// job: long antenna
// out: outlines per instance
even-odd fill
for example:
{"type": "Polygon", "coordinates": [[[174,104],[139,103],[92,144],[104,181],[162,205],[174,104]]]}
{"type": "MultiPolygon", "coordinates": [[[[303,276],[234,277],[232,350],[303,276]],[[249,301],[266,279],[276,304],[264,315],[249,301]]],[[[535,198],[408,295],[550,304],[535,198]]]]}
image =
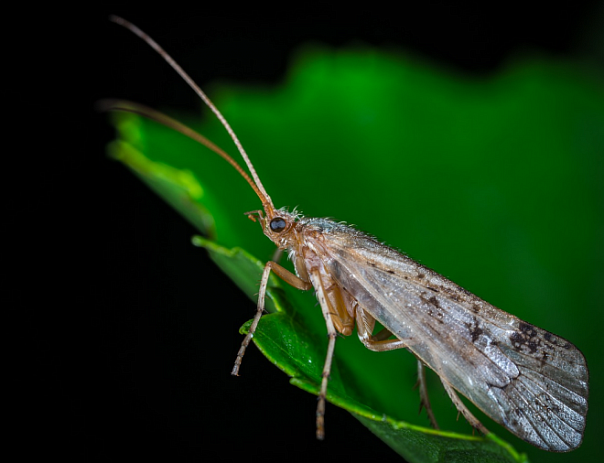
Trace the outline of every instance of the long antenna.
{"type": "Polygon", "coordinates": [[[252,163],[235,133],[225,118],[201,89],[193,80],[176,62],[166,51],[149,36],[135,25],[124,19],[115,15],[111,15],[109,20],[128,29],[145,41],[149,45],[179,74],[206,104],[212,111],[223,125],[233,140],[244,160],[260,193],[259,196],[264,206],[267,205],[274,209],[271,199],[264,188],[258,176],[252,163]]]}
{"type": "Polygon", "coordinates": [[[182,123],[160,112],[140,104],[125,100],[105,99],[97,102],[95,106],[100,111],[122,111],[137,114],[157,122],[180,133],[205,146],[226,160],[230,165],[236,169],[241,176],[245,179],[261,200],[263,203],[265,199],[260,191],[249,176],[235,160],[223,150],[205,137],[182,123]]]}

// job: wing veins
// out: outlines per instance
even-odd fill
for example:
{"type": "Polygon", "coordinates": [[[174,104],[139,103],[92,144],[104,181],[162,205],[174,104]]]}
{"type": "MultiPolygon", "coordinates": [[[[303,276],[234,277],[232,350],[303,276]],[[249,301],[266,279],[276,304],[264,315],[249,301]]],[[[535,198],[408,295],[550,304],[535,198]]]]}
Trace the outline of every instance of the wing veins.
{"type": "MultiPolygon", "coordinates": [[[[542,374],[540,370],[536,370],[526,365],[521,365],[521,368],[532,371],[548,381],[542,381],[552,383],[558,386],[566,391],[571,395],[576,396],[582,398],[582,396],[576,392],[557,381],[549,376],[542,374]]],[[[522,373],[520,374],[526,377],[528,376],[522,373]]],[[[548,395],[553,396],[550,392],[548,395]]]]}
{"type": "Polygon", "coordinates": [[[352,235],[324,234],[323,248],[331,258],[324,261],[336,280],[355,288],[353,295],[375,306],[370,313],[379,319],[378,314],[391,323],[386,328],[418,338],[418,344],[409,348],[433,369],[444,358],[449,365],[440,374],[491,418],[503,424],[520,437],[542,448],[566,451],[578,446],[584,429],[587,406],[587,367],[580,351],[566,340],[526,322],[493,306],[440,275],[355,230],[352,235]],[[450,330],[439,326],[432,313],[424,313],[430,307],[449,323],[450,330]],[[455,367],[468,368],[471,378],[458,373],[455,367]],[[398,308],[393,312],[388,309],[394,304],[398,308]],[[494,346],[496,351],[487,350],[488,346],[494,346]],[[552,386],[550,393],[544,386],[552,386]]]}
{"type": "MultiPolygon", "coordinates": [[[[528,407],[532,410],[534,415],[539,415],[542,419],[540,422],[529,418],[528,420],[534,430],[547,442],[542,433],[541,428],[546,427],[552,431],[563,443],[570,447],[572,442],[569,440],[568,433],[565,433],[553,425],[552,421],[555,420],[574,432],[580,432],[580,431],[571,426],[567,421],[563,419],[556,413],[552,411],[552,416],[547,416],[546,413],[535,406],[521,393],[521,395],[528,407]]],[[[537,398],[539,397],[524,381],[522,381],[523,385],[527,386],[527,391],[537,398]]],[[[539,389],[543,390],[538,384],[533,381],[530,382],[539,389]]],[[[521,375],[522,378],[530,380],[526,375],[521,375]]],[[[550,396],[554,401],[559,402],[558,400],[551,396],[550,396]]]]}
{"type": "MultiPolygon", "coordinates": [[[[510,316],[511,320],[520,323],[524,323],[534,329],[539,336],[550,333],[536,326],[527,323],[468,292],[454,283],[449,282],[460,290],[467,297],[488,307],[488,310],[484,310],[479,313],[474,313],[463,304],[469,301],[458,301],[441,291],[436,297],[444,299],[466,312],[470,313],[485,326],[492,326],[503,332],[518,332],[519,328],[494,317],[487,316],[494,311],[510,316]]],[[[574,354],[572,360],[565,357],[566,350],[554,344],[547,344],[545,349],[549,354],[548,358],[538,358],[531,354],[520,351],[516,351],[519,356],[550,366],[563,374],[559,376],[565,376],[569,373],[561,367],[560,361],[577,366],[584,366],[575,361],[574,354]]],[[[419,279],[411,277],[407,280],[393,275],[387,270],[382,267],[382,263],[378,260],[372,259],[372,269],[392,278],[396,277],[406,285],[411,285],[416,288],[429,289],[427,285],[422,284],[419,279]]],[[[439,307],[457,321],[456,327],[466,328],[462,319],[454,316],[456,311],[449,310],[445,307],[439,307]]],[[[508,336],[499,336],[497,340],[499,345],[503,339],[503,344],[513,349],[515,349],[508,336]]],[[[481,353],[485,346],[471,342],[481,353]]],[[[432,269],[422,266],[423,271],[435,273],[432,269]]],[[[575,346],[571,345],[572,354],[579,353],[575,346]]],[[[363,259],[368,260],[371,254],[363,253],[363,259]]],[[[513,363],[518,364],[502,351],[505,356],[513,363]]],[[[484,356],[494,363],[490,356],[484,356]]],[[[569,389],[560,383],[556,383],[562,387],[569,389]]],[[[497,330],[490,330],[492,334],[497,330]]],[[[347,250],[352,253],[356,250],[347,250]]],[[[562,339],[555,335],[557,339],[562,339]]],[[[499,365],[495,364],[500,370],[499,365]]],[[[427,304],[427,301],[422,301],[427,304]]]]}

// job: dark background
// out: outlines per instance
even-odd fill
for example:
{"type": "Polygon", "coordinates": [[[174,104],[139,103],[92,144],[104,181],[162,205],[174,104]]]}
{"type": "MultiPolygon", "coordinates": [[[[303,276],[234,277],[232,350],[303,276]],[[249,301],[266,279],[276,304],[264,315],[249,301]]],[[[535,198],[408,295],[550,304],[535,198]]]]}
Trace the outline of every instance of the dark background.
{"type": "Polygon", "coordinates": [[[256,455],[268,461],[296,458],[398,457],[346,412],[328,404],[326,443],[314,440],[315,398],[289,385],[286,376],[271,365],[254,347],[248,351],[239,379],[229,375],[241,338],[238,327],[253,315],[254,306],[209,260],[204,251],[191,246],[190,237],[197,232],[125,169],[105,156],[105,145],[115,136],[104,115],[93,112],[94,101],[104,97],[124,97],[156,108],[169,107],[197,111],[200,105],[191,90],[137,37],[107,20],[109,13],[121,15],[140,26],[170,52],[185,69],[203,69],[203,74],[193,76],[202,87],[218,78],[240,83],[277,83],[284,77],[292,50],[309,40],[337,47],[360,43],[381,47],[402,47],[443,65],[468,73],[486,75],[496,72],[512,54],[525,50],[543,50],[550,54],[594,58],[603,51],[591,47],[602,8],[596,1],[552,11],[513,8],[510,3],[485,8],[463,2],[451,7],[445,1],[390,14],[359,15],[354,19],[329,19],[325,17],[233,17],[171,12],[168,4],[159,11],[100,11],[80,17],[73,14],[32,29],[45,35],[38,52],[44,71],[23,78],[43,87],[50,96],[25,104],[25,109],[49,118],[60,126],[54,133],[48,182],[59,195],[39,198],[41,204],[53,206],[53,216],[42,223],[53,235],[52,255],[41,268],[44,297],[53,303],[36,306],[34,321],[34,347],[40,368],[34,368],[36,390],[28,433],[45,452],[80,461],[157,458],[173,461],[198,461],[203,455],[227,459],[256,455]],[[212,312],[200,314],[196,301],[201,297],[215,301],[212,312]]]}

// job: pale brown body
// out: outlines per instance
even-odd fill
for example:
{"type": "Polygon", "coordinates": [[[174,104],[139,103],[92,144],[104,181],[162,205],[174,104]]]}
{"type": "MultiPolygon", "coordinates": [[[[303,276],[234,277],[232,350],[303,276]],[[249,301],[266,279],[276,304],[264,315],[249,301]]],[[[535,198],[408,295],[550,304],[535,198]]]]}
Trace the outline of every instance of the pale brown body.
{"type": "Polygon", "coordinates": [[[328,381],[337,334],[350,335],[356,323],[359,338],[366,347],[377,352],[407,347],[417,358],[421,400],[433,425],[437,426],[430,407],[424,379],[424,363],[436,372],[456,407],[476,429],[488,432],[470,412],[456,394],[456,388],[486,414],[521,438],[545,450],[562,452],[574,449],[581,444],[587,411],[588,373],[585,359],[579,350],[569,342],[506,313],[482,300],[433,271],[353,228],[327,219],[304,218],[275,208],[246,153],[230,125],[201,89],[159,45],[137,27],[119,17],[111,17],[113,21],[124,26],[142,38],[172,66],[206,103],[226,128],[240,152],[251,174],[252,180],[231,157],[204,137],[178,122],[151,109],[129,102],[110,101],[101,105],[103,109],[134,112],[156,120],[203,144],[225,159],[241,174],[261,200],[264,211],[248,213],[249,218],[258,217],[264,232],[281,250],[289,250],[297,275],[291,273],[275,262],[267,262],[262,276],[256,315],[238,353],[232,373],[237,374],[244,354],[263,313],[269,275],[272,270],[286,282],[302,290],[315,289],[326,324],[329,339],[317,410],[317,438],[324,438],[324,415],[328,381]],[[376,319],[386,328],[373,335],[376,319]]]}
{"type": "Polygon", "coordinates": [[[327,383],[337,333],[350,335],[356,321],[359,339],[368,348],[377,352],[407,347],[418,359],[421,398],[432,422],[436,426],[426,391],[422,366],[427,365],[439,375],[447,392],[458,409],[474,428],[488,432],[456,395],[454,388],[466,396],[486,414],[518,436],[543,449],[555,451],[569,451],[581,444],[587,410],[588,372],[584,357],[578,349],[567,341],[521,320],[489,304],[438,274],[354,228],[325,219],[299,218],[282,210],[273,211],[260,219],[264,233],[281,249],[288,249],[296,270],[296,277],[274,262],[267,263],[261,284],[257,316],[241,348],[233,373],[237,373],[240,361],[264,308],[264,298],[269,272],[273,271],[286,281],[299,289],[315,288],[327,325],[329,340],[318,409],[317,432],[319,439],[323,436],[323,414],[327,383]],[[372,334],[377,319],[386,329],[376,335],[372,334]],[[278,231],[270,225],[279,221],[278,231]]]}

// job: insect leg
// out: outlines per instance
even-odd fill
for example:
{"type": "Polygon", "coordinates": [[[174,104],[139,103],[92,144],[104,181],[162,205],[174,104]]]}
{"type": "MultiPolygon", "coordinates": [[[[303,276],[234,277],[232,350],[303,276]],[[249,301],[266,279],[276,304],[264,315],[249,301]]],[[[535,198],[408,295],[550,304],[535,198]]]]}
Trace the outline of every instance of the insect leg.
{"type": "Polygon", "coordinates": [[[418,382],[420,397],[420,413],[423,406],[425,409],[431,424],[434,429],[440,429],[438,425],[432,410],[430,402],[426,385],[425,370],[424,365],[421,360],[418,359],[418,382]]]}
{"type": "Polygon", "coordinates": [[[287,283],[301,290],[309,290],[312,286],[310,283],[299,278],[275,262],[269,261],[265,266],[261,279],[257,305],[257,311],[248,333],[244,339],[237,355],[237,357],[231,373],[233,375],[237,375],[244,355],[247,347],[251,341],[260,319],[264,312],[265,298],[269,275],[271,270],[287,283]]]}
{"type": "MultiPolygon", "coordinates": [[[[357,327],[360,339],[367,348],[374,351],[384,351],[397,349],[406,347],[415,343],[410,339],[405,341],[397,339],[391,340],[387,339],[393,335],[388,329],[384,328],[374,336],[370,334],[375,324],[375,320],[362,309],[358,306],[356,311],[357,319],[357,327]]],[[[440,429],[432,411],[427,390],[423,363],[418,358],[418,381],[420,396],[420,413],[423,406],[425,408],[432,427],[436,429],[440,429]]]]}
{"type": "Polygon", "coordinates": [[[441,376],[441,380],[446,391],[459,412],[460,412],[469,423],[472,427],[478,430],[484,434],[489,434],[489,431],[481,424],[477,418],[476,419],[461,400],[460,400],[453,387],[441,376]]]}
{"type": "Polygon", "coordinates": [[[408,339],[402,340],[397,338],[395,339],[384,339],[392,335],[389,330],[383,330],[374,336],[371,333],[375,325],[375,319],[359,306],[356,307],[356,318],[358,335],[361,342],[369,349],[376,352],[383,352],[407,347],[415,343],[412,339],[408,339]]]}
{"type": "Polygon", "coordinates": [[[325,405],[328,381],[335,347],[335,342],[337,334],[331,315],[330,306],[326,298],[319,269],[314,268],[310,270],[310,277],[316,292],[317,298],[321,306],[323,315],[325,319],[328,333],[328,346],[325,363],[323,369],[321,387],[318,402],[316,416],[316,423],[317,427],[316,434],[318,440],[323,440],[325,435],[324,426],[325,405]]]}
{"type": "Polygon", "coordinates": [[[377,341],[379,341],[386,340],[392,336],[393,336],[392,332],[387,329],[388,328],[383,328],[383,329],[374,335],[373,334],[373,339],[377,341]]]}
{"type": "Polygon", "coordinates": [[[351,335],[354,328],[355,320],[353,314],[357,303],[340,290],[342,289],[328,276],[322,274],[321,280],[323,284],[323,289],[330,311],[331,317],[337,332],[345,336],[351,335]]]}

